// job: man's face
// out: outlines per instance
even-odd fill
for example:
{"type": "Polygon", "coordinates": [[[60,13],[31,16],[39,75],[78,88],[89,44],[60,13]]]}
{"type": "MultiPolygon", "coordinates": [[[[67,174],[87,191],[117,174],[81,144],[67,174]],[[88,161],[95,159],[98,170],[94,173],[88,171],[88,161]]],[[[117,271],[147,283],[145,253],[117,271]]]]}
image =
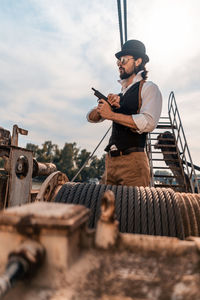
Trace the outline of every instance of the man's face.
{"type": "Polygon", "coordinates": [[[123,79],[130,78],[128,77],[132,76],[132,75],[137,73],[137,67],[141,64],[142,60],[141,58],[140,58],[136,60],[132,57],[134,56],[127,55],[125,56],[119,57],[121,58],[117,61],[117,64],[119,68],[120,78],[123,79]]]}

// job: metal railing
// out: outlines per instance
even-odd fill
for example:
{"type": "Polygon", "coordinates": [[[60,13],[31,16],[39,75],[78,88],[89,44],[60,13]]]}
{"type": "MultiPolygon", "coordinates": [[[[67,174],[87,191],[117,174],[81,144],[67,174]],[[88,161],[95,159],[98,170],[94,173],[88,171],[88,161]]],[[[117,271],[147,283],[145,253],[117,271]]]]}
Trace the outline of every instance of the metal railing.
{"type": "Polygon", "coordinates": [[[180,116],[176,102],[175,97],[172,91],[169,96],[168,103],[168,117],[161,117],[155,131],[148,133],[147,140],[147,144],[146,148],[150,166],[151,174],[151,181],[150,186],[155,186],[170,187],[174,189],[180,191],[185,192],[200,193],[200,188],[195,171],[196,170],[200,171],[200,167],[193,164],[191,156],[182,124],[180,116]],[[155,144],[159,143],[159,140],[165,140],[165,143],[161,145],[160,150],[158,146],[155,151],[155,144]],[[156,170],[162,170],[160,175],[153,172],[156,170]],[[159,134],[168,134],[168,138],[164,138],[159,134]],[[167,174],[165,170],[173,172],[168,174],[167,174]]]}
{"type": "Polygon", "coordinates": [[[169,96],[168,105],[168,111],[169,117],[172,127],[172,131],[175,139],[176,145],[178,151],[177,152],[180,157],[180,158],[182,165],[185,165],[185,172],[187,173],[191,188],[192,192],[200,192],[200,189],[195,171],[195,169],[189,149],[184,131],[181,120],[180,116],[176,102],[174,93],[172,91],[169,96]]]}

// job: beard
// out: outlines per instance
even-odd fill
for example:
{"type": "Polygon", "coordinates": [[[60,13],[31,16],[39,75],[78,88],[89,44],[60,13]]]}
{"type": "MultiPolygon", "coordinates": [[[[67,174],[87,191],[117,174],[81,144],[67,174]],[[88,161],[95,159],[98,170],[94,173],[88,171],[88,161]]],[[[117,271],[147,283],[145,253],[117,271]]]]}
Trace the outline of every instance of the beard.
{"type": "Polygon", "coordinates": [[[120,79],[123,79],[121,80],[126,79],[128,78],[134,74],[135,74],[135,70],[133,70],[133,71],[128,73],[126,72],[125,71],[123,68],[124,72],[120,74],[120,79]]]}
{"type": "Polygon", "coordinates": [[[136,67],[135,62],[134,62],[132,71],[131,71],[127,73],[123,67],[120,68],[123,70],[123,73],[120,74],[120,79],[123,79],[121,80],[126,79],[128,78],[134,74],[136,75],[138,70],[138,67],[136,67]]]}

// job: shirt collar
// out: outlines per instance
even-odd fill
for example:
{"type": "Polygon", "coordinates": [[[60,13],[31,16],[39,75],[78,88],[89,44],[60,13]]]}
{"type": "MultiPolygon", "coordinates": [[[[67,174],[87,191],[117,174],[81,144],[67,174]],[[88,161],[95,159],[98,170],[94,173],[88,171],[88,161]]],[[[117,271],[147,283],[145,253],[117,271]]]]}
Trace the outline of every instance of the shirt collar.
{"type": "Polygon", "coordinates": [[[142,69],[141,71],[139,71],[133,79],[132,83],[128,86],[127,85],[127,79],[119,80],[118,81],[121,85],[122,86],[122,90],[121,90],[123,94],[133,85],[138,82],[142,80],[142,76],[140,75],[144,72],[143,71],[142,69]]]}

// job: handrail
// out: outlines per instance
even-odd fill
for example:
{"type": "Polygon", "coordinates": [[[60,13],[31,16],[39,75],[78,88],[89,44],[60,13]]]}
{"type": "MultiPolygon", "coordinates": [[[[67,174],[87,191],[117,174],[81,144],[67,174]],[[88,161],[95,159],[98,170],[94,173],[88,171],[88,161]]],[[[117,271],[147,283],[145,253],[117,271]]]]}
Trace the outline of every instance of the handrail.
{"type": "MultiPolygon", "coordinates": [[[[186,168],[186,172],[188,176],[190,184],[191,189],[193,193],[196,191],[199,193],[200,189],[194,167],[189,149],[184,131],[181,120],[180,116],[176,102],[174,92],[172,91],[169,96],[168,103],[168,112],[170,121],[172,125],[172,130],[175,140],[178,155],[181,156],[180,159],[182,163],[183,166],[183,162],[186,168]],[[173,129],[177,127],[177,130],[173,129]]],[[[183,171],[184,173],[184,168],[183,171]]]]}

